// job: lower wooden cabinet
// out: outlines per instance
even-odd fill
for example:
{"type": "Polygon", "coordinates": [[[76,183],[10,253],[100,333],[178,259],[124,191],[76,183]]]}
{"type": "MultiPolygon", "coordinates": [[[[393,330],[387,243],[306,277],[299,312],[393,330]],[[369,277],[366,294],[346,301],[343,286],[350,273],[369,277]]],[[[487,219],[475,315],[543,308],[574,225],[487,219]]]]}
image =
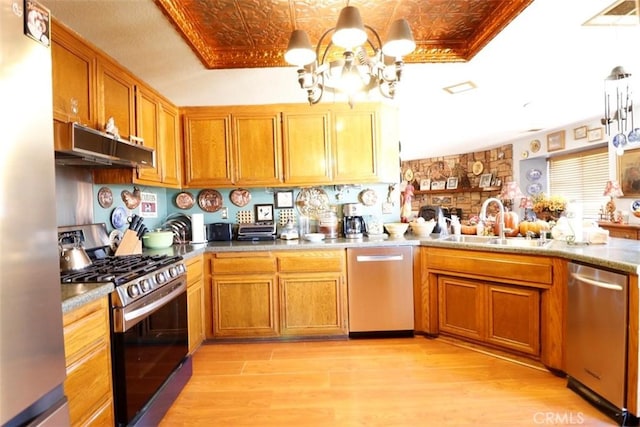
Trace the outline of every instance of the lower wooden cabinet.
{"type": "Polygon", "coordinates": [[[65,393],[68,399],[71,423],[72,426],[102,426],[115,424],[113,406],[111,366],[109,316],[107,296],[85,305],[64,315],[63,321],[67,377],[64,384],[65,393]]]}
{"type": "Polygon", "coordinates": [[[515,286],[498,285],[494,283],[454,277],[440,276],[438,280],[439,315],[439,326],[441,332],[467,338],[535,356],[540,355],[540,290],[515,286]]]}
{"type": "Polygon", "coordinates": [[[603,221],[598,221],[598,225],[603,228],[609,231],[609,236],[611,237],[628,239],[635,240],[640,240],[640,226],[632,224],[621,224],[603,221]]]}
{"type": "Polygon", "coordinates": [[[207,292],[206,317],[206,338],[238,338],[296,336],[321,336],[344,335],[348,333],[346,311],[345,250],[328,250],[324,251],[289,251],[244,253],[217,253],[210,258],[211,276],[207,292]]]}
{"type": "Polygon", "coordinates": [[[198,256],[185,261],[187,272],[187,297],[188,327],[188,339],[189,353],[191,354],[201,345],[205,338],[204,329],[204,283],[203,256],[198,256]]]}

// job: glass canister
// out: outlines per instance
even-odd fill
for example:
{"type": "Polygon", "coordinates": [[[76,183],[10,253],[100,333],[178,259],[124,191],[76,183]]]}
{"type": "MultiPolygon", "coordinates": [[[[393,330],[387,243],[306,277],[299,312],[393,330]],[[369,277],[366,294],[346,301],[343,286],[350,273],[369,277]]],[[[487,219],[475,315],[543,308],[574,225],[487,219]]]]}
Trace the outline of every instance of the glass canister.
{"type": "Polygon", "coordinates": [[[325,238],[329,238],[329,239],[338,237],[338,220],[336,212],[332,210],[322,211],[318,216],[318,232],[324,234],[325,238]]]}

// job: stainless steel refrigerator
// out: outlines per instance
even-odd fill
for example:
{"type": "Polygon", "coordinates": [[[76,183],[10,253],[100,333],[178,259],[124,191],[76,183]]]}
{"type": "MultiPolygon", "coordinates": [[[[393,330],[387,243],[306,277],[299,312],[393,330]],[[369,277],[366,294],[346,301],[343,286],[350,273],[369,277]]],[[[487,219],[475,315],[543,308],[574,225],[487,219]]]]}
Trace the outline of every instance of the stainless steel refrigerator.
{"type": "Polygon", "coordinates": [[[27,7],[34,4],[21,0],[8,0],[0,3],[0,287],[0,426],[34,425],[62,426],[70,424],[63,387],[65,368],[56,213],[52,112],[51,50],[45,33],[39,32],[40,40],[25,35],[27,7]]]}

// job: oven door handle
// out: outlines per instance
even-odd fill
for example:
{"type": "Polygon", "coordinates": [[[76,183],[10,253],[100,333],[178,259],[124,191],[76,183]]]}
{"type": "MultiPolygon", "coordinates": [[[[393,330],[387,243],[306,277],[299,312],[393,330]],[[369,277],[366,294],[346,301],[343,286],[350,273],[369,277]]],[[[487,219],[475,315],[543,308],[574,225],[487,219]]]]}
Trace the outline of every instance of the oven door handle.
{"type": "Polygon", "coordinates": [[[148,304],[142,305],[139,307],[131,307],[119,308],[114,311],[114,332],[120,333],[125,332],[145,318],[150,314],[154,312],[175,298],[186,290],[186,282],[183,280],[178,283],[173,285],[165,286],[166,290],[163,288],[164,294],[148,304]]]}

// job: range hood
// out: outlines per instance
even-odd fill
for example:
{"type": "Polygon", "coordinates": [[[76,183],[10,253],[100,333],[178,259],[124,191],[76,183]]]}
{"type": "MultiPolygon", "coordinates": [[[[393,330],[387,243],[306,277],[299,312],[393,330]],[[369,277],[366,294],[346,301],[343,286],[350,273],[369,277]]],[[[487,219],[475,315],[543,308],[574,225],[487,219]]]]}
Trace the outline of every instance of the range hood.
{"type": "Polygon", "coordinates": [[[134,144],[126,140],[116,139],[111,135],[81,125],[77,123],[63,123],[54,121],[54,139],[56,164],[70,166],[82,166],[106,168],[111,167],[155,167],[156,163],[155,151],[150,148],[134,144]]]}

